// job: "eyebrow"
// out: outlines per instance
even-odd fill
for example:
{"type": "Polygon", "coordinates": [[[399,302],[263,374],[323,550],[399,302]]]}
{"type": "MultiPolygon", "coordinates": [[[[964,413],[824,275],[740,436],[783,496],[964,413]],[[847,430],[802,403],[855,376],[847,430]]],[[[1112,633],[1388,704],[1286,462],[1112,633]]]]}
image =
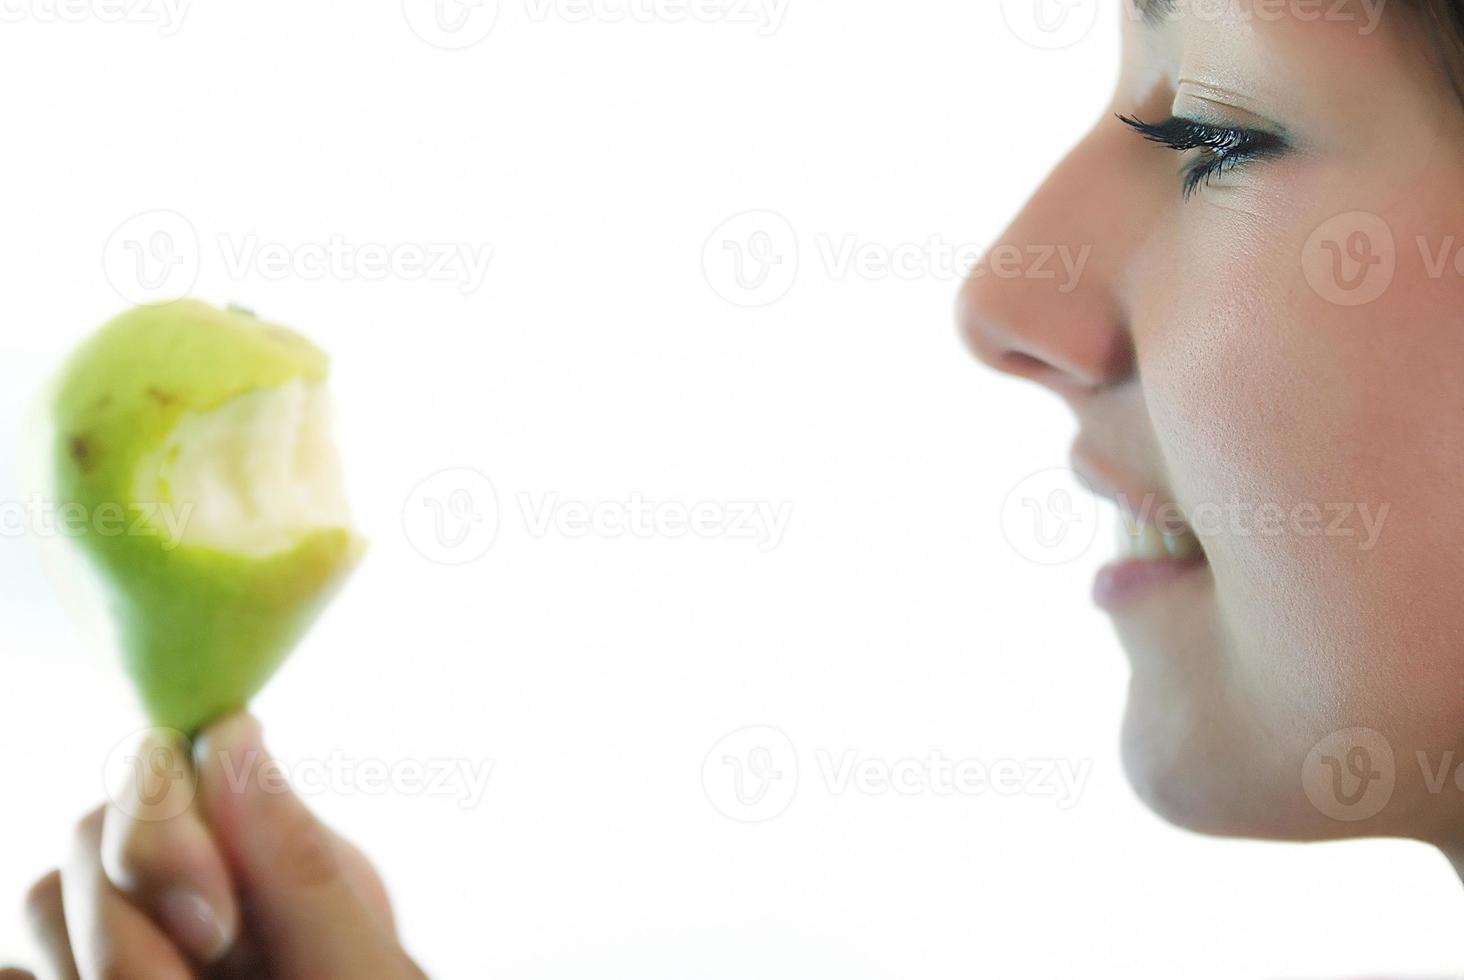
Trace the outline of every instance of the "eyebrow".
{"type": "Polygon", "coordinates": [[[1178,0],[1133,0],[1144,22],[1150,26],[1157,26],[1173,14],[1178,0]]]}

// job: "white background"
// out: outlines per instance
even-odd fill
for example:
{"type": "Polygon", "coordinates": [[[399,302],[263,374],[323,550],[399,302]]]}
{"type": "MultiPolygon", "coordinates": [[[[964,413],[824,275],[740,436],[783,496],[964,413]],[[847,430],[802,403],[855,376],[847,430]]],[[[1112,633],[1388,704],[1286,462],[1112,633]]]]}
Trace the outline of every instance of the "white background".
{"type": "MultiPolygon", "coordinates": [[[[196,2],[173,31],[144,6],[113,23],[104,5],[56,14],[53,0],[6,0],[0,55],[5,104],[0,247],[0,500],[26,500],[18,447],[26,406],[66,350],[133,298],[117,234],[157,245],[157,210],[172,211],[175,285],[216,303],[237,301],[310,334],[333,353],[340,433],[358,520],[374,547],[350,587],[255,705],[287,764],[339,755],[354,760],[492,760],[487,795],[468,808],[454,795],[336,790],[311,795],[318,811],[364,845],[389,879],[409,946],[433,976],[702,978],[1255,977],[1445,972],[1462,961],[1459,888],[1441,858],[1418,845],[1378,842],[1309,848],[1207,841],[1165,827],[1125,787],[1115,749],[1126,675],[1122,654],[1085,594],[1106,543],[1054,568],[1024,558],[1002,506],[1026,476],[1063,464],[1072,424],[1054,399],[974,367],[950,324],[956,280],[940,248],[990,242],[1066,146],[1103,111],[1117,58],[1115,9],[1061,52],[1026,44],[995,1],[790,0],[775,31],[758,3],[676,23],[504,0],[490,35],[459,52],[427,44],[431,7],[391,0],[196,2]],[[1076,806],[1042,795],[840,792],[819,767],[845,755],[890,762],[908,757],[1092,765],[1076,806]],[[635,495],[656,503],[790,507],[777,547],[734,535],[606,534],[531,526],[543,504],[623,505],[635,495]],[[302,255],[332,242],[493,249],[481,287],[400,268],[384,278],[233,261],[251,240],[302,255]],[[747,726],[773,726],[790,739],[798,783],[787,811],[758,824],[729,819],[718,740],[747,726]],[[453,466],[481,471],[497,493],[474,498],[498,535],[474,563],[437,564],[420,515],[459,486],[421,480],[453,466]],[[741,306],[719,226],[747,210],[772,210],[787,224],[733,225],[749,246],[776,248],[768,305],[741,306]],[[849,270],[836,261],[852,243],[917,259],[911,274],[849,270]]],[[[33,531],[0,537],[4,617],[0,874],[0,955],[29,955],[17,904],[28,882],[63,857],[72,822],[103,797],[102,760],[141,720],[108,658],[89,651],[45,578],[33,531]]],[[[794,789],[784,744],[775,793],[794,789]]]]}

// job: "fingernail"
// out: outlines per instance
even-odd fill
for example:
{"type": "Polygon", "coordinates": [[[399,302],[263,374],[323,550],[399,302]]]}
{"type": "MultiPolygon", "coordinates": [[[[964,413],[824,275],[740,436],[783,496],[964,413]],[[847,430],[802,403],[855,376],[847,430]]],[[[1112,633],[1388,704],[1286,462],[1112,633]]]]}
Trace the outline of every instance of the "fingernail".
{"type": "Polygon", "coordinates": [[[175,889],[164,894],[159,903],[159,915],[168,934],[193,955],[205,963],[212,963],[223,955],[228,945],[228,939],[220,919],[206,900],[197,892],[187,889],[175,889]]]}
{"type": "Polygon", "coordinates": [[[195,752],[198,762],[202,763],[207,757],[225,754],[240,756],[258,755],[263,753],[262,733],[260,723],[246,712],[241,711],[227,716],[203,731],[195,742],[195,752]]]}
{"type": "Polygon", "coordinates": [[[226,792],[233,796],[244,797],[252,795],[262,771],[269,765],[269,757],[262,741],[262,732],[259,723],[247,713],[239,712],[228,716],[204,731],[195,743],[195,764],[200,771],[215,774],[213,793],[226,792]]]}

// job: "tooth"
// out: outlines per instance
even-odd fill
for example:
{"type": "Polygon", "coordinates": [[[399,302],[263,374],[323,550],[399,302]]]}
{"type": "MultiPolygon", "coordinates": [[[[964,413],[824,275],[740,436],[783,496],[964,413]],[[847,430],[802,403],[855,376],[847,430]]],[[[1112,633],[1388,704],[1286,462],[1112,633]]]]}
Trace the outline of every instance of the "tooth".
{"type": "Polygon", "coordinates": [[[1152,525],[1121,517],[1117,527],[1118,551],[1120,556],[1141,560],[1184,559],[1202,555],[1203,548],[1198,538],[1193,532],[1186,530],[1171,534],[1164,533],[1152,525]]]}
{"type": "Polygon", "coordinates": [[[1169,557],[1179,559],[1194,557],[1203,551],[1197,537],[1192,532],[1184,532],[1176,535],[1163,535],[1165,550],[1169,557]]]}
{"type": "Polygon", "coordinates": [[[1151,525],[1144,523],[1140,523],[1132,527],[1125,527],[1125,536],[1124,549],[1127,557],[1143,560],[1156,560],[1167,556],[1163,534],[1151,525]]]}
{"type": "Polygon", "coordinates": [[[1120,515],[1116,530],[1116,540],[1118,557],[1135,557],[1136,542],[1140,535],[1142,526],[1120,515]]]}

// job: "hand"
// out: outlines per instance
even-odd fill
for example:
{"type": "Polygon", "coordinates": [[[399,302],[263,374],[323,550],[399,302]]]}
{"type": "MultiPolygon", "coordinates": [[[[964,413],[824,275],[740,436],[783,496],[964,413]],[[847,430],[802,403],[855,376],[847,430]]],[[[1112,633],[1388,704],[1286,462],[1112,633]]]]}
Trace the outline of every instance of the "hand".
{"type": "MultiPolygon", "coordinates": [[[[426,980],[397,942],[391,908],[380,880],[364,857],[315,818],[288,787],[262,745],[258,722],[238,713],[205,730],[190,751],[180,740],[151,739],[141,754],[144,763],[124,794],[79,822],[69,861],[34,885],[26,902],[30,920],[53,977],[69,980],[229,980],[233,978],[426,980]]],[[[0,980],[30,978],[22,972],[0,970],[0,980]]]]}

